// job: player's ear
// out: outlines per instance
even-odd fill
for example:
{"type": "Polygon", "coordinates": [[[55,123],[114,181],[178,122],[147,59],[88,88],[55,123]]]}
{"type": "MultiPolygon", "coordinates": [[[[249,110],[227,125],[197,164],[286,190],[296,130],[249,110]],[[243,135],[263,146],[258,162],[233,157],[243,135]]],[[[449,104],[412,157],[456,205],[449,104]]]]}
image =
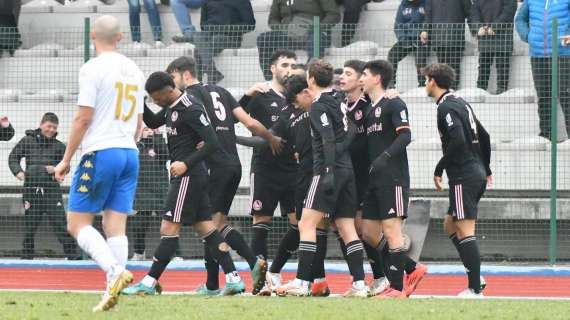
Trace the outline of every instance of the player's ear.
{"type": "Polygon", "coordinates": [[[117,35],[117,43],[120,42],[123,38],[124,37],[122,32],[119,32],[117,35]]]}

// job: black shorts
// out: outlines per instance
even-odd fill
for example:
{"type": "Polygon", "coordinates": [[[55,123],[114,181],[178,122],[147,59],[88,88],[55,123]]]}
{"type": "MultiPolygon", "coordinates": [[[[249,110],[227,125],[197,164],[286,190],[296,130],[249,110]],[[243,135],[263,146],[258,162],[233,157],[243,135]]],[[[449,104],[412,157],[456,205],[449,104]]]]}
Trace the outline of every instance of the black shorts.
{"type": "Polygon", "coordinates": [[[398,185],[381,185],[379,186],[371,186],[368,190],[366,198],[364,202],[363,211],[363,219],[376,220],[384,220],[399,217],[403,219],[407,218],[407,214],[409,201],[409,187],[405,187],[398,185]]]}
{"type": "Polygon", "coordinates": [[[296,173],[255,172],[251,174],[250,187],[250,209],[251,215],[273,216],[278,203],[280,206],[281,216],[286,216],[290,213],[295,213],[295,200],[294,202],[296,173]]]}
{"type": "Polygon", "coordinates": [[[360,210],[362,209],[368,187],[369,169],[367,165],[368,161],[359,164],[353,163],[354,167],[355,178],[357,198],[358,203],[357,209],[360,210]]]}
{"type": "Polygon", "coordinates": [[[220,213],[224,215],[228,215],[234,198],[240,183],[242,171],[241,170],[241,166],[230,166],[226,167],[212,168],[210,170],[208,185],[208,192],[213,214],[220,213]]]}
{"type": "Polygon", "coordinates": [[[181,223],[185,225],[192,225],[198,222],[212,220],[207,189],[207,175],[192,175],[171,179],[170,185],[166,201],[165,211],[162,219],[176,223],[181,223]]]}
{"type": "Polygon", "coordinates": [[[449,185],[449,198],[450,206],[447,214],[452,216],[454,220],[476,220],[478,215],[478,204],[486,189],[486,180],[480,177],[467,179],[450,180],[449,185]]]}
{"type": "Polygon", "coordinates": [[[354,173],[352,169],[340,168],[336,168],[334,172],[334,181],[335,185],[334,192],[327,194],[322,188],[320,181],[321,175],[314,175],[305,200],[305,208],[316,210],[325,213],[325,215],[332,219],[341,218],[354,218],[356,213],[357,205],[356,189],[355,182],[354,173]]]}
{"type": "Polygon", "coordinates": [[[296,217],[299,222],[300,218],[301,220],[302,212],[307,194],[312,181],[313,177],[312,171],[308,172],[304,172],[300,170],[297,174],[297,179],[295,191],[295,209],[296,217]]]}

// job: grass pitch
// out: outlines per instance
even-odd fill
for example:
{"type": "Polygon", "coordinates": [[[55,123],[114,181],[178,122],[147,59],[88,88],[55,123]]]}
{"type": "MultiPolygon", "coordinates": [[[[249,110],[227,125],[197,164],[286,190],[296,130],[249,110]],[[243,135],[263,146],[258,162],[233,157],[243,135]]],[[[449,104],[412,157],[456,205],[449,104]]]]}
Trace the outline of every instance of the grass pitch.
{"type": "Polygon", "coordinates": [[[222,319],[226,320],[243,319],[251,320],[266,319],[301,319],[305,320],[320,319],[332,320],[337,319],[392,319],[396,320],[409,319],[432,319],[436,320],[451,319],[569,319],[570,302],[561,300],[494,300],[420,299],[381,301],[369,299],[317,298],[280,298],[234,297],[201,297],[174,295],[147,297],[122,297],[118,306],[110,312],[94,314],[90,311],[98,301],[100,295],[79,293],[0,292],[0,319],[133,319],[137,320],[152,319],[222,319]]]}

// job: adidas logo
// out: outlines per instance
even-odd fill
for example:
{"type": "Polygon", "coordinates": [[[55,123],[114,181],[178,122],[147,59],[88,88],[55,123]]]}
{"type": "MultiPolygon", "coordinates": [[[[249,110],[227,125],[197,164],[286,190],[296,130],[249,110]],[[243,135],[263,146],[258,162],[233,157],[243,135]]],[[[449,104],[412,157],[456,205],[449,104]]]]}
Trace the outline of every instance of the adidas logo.
{"type": "Polygon", "coordinates": [[[466,273],[470,273],[471,271],[467,268],[465,268],[466,273]]]}
{"type": "Polygon", "coordinates": [[[392,208],[391,208],[388,213],[389,214],[394,214],[395,212],[396,211],[392,208]]]}
{"type": "Polygon", "coordinates": [[[276,102],[272,102],[274,103],[271,103],[271,107],[278,107],[278,104],[276,102]]]}
{"type": "Polygon", "coordinates": [[[389,269],[393,271],[398,271],[398,269],[393,265],[391,265],[389,269]]]}
{"type": "Polygon", "coordinates": [[[164,214],[167,216],[172,217],[172,215],[171,211],[169,211],[164,214]]]}

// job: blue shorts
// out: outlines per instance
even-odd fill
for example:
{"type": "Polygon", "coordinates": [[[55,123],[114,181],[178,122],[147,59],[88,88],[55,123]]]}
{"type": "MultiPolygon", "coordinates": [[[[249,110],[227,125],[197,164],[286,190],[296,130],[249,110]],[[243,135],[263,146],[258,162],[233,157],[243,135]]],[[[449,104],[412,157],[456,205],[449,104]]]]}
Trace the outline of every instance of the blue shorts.
{"type": "Polygon", "coordinates": [[[139,169],[139,165],[138,150],[132,149],[114,148],[110,148],[86,154],[82,157],[81,161],[74,174],[69,194],[69,211],[81,213],[92,213],[97,214],[104,210],[112,210],[122,213],[129,214],[133,212],[133,205],[136,188],[139,169]]]}

